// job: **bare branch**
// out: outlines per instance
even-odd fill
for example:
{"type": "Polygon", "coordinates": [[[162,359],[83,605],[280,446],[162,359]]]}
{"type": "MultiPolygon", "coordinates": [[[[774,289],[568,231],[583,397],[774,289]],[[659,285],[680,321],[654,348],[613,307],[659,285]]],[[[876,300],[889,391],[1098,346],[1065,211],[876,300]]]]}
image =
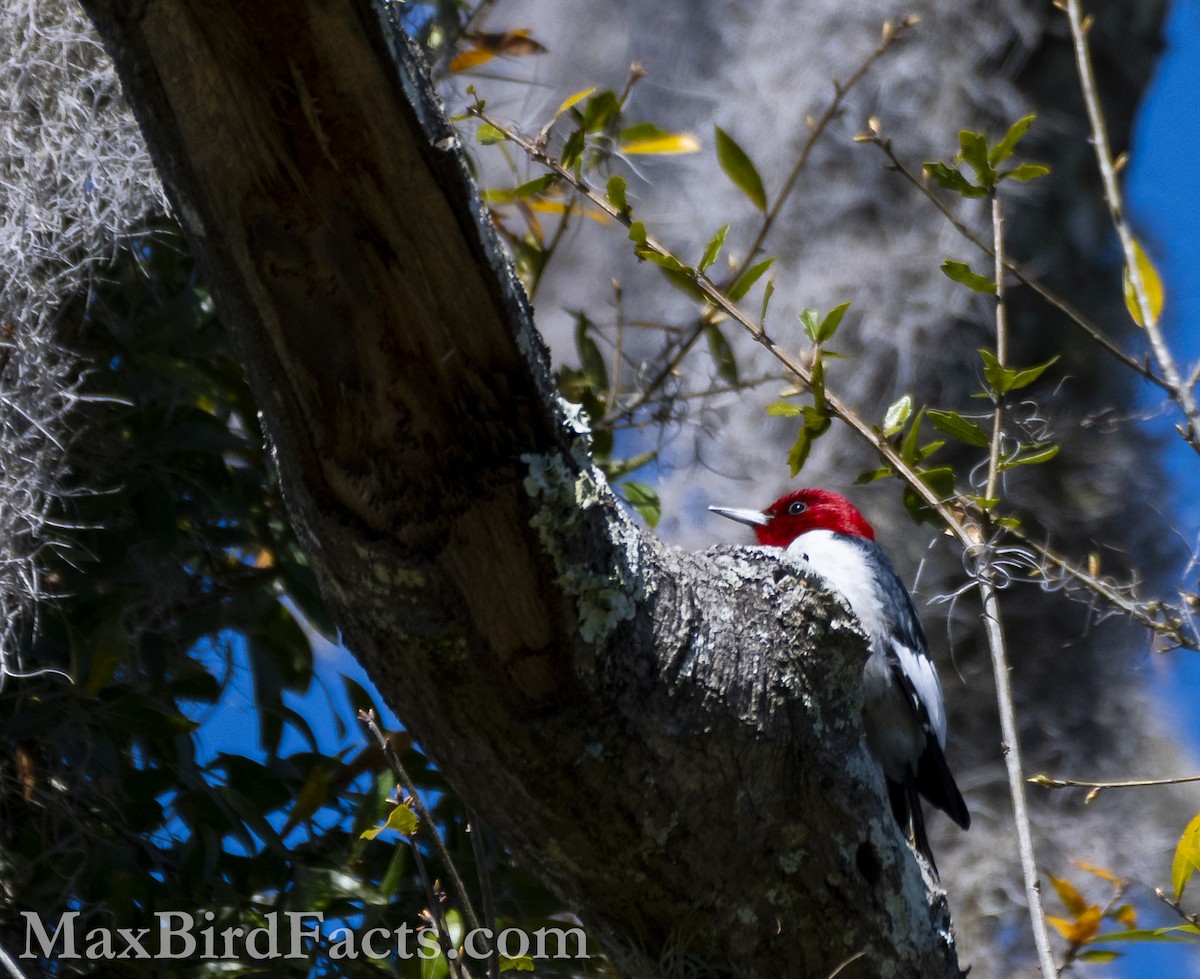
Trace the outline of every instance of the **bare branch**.
{"type": "MultiPolygon", "coordinates": [[[[1055,979],[1057,973],[1041,898],[1031,824],[1026,799],[1018,729],[995,571],[989,547],[979,547],[976,552],[975,572],[982,603],[981,617],[991,656],[1003,741],[1003,751],[1018,840],[1018,845],[1032,929],[1040,967],[1044,979],[1055,979]]],[[[1004,223],[999,195],[994,187],[990,193],[992,222],[995,289],[996,359],[1002,369],[1007,365],[1008,329],[1004,282],[1004,223]]],[[[989,449],[986,498],[995,498],[1001,470],[1005,393],[995,389],[992,433],[989,449]]]]}

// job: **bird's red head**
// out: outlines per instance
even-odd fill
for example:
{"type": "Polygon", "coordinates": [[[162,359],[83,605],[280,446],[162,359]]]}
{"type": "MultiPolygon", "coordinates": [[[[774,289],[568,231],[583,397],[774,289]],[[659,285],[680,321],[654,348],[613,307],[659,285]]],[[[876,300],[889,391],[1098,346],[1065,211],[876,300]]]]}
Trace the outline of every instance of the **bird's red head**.
{"type": "Polygon", "coordinates": [[[803,489],[784,495],[761,512],[710,507],[714,511],[754,527],[759,544],[766,546],[787,547],[800,535],[813,530],[824,530],[874,540],[875,536],[873,529],[854,505],[837,493],[821,489],[803,489]]]}

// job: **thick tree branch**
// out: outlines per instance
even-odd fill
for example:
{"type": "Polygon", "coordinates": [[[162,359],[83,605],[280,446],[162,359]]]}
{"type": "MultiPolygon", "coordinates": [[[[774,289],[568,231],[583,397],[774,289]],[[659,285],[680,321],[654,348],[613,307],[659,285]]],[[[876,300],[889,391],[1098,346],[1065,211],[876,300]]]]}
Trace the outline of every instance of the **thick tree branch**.
{"type": "Polygon", "coordinates": [[[658,974],[664,960],[695,962],[698,974],[825,976],[854,955],[869,974],[958,976],[944,899],[923,878],[887,812],[880,776],[861,743],[860,680],[865,648],[847,612],[800,573],[767,554],[722,550],[694,556],[667,549],[630,523],[587,458],[585,430],[556,400],[529,311],[472,187],[459,151],[404,40],[369,2],[192,0],[88,0],[227,322],[239,344],[270,435],[291,513],[348,642],[399,714],[474,810],[583,917],[627,976],[658,974]]]}

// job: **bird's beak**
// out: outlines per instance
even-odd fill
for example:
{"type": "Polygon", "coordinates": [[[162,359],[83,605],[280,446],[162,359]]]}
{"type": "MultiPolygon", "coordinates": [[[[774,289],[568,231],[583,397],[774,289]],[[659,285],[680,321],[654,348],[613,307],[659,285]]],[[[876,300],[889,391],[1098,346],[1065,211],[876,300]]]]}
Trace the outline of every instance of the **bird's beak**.
{"type": "Polygon", "coordinates": [[[710,506],[708,510],[743,524],[754,526],[763,526],[769,522],[769,518],[763,512],[746,509],[731,508],[710,506]]]}

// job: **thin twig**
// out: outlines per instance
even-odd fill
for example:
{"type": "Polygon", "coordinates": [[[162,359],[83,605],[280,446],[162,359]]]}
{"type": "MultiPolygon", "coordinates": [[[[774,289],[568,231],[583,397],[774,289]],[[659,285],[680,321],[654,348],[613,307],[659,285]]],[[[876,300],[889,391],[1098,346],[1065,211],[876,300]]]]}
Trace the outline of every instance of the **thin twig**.
{"type": "Polygon", "coordinates": [[[841,962],[826,979],[834,979],[844,971],[849,966],[866,955],[865,950],[860,950],[841,962]]]}
{"type": "Polygon", "coordinates": [[[840,111],[843,103],[848,94],[901,35],[919,23],[919,16],[909,13],[895,26],[889,20],[883,23],[880,43],[849,77],[845,83],[834,82],[834,96],[822,113],[810,126],[808,136],[794,165],[784,183],[778,196],[768,212],[745,258],[733,279],[750,264],[759,252],[806,165],[817,141],[840,111]]]}
{"type": "Polygon", "coordinates": [[[1183,431],[1185,441],[1200,455],[1200,411],[1193,390],[1184,383],[1151,304],[1137,256],[1134,238],[1124,215],[1123,201],[1114,165],[1105,121],[1100,104],[1087,38],[1089,24],[1085,26],[1080,0],[1060,0],[1059,5],[1065,10],[1070,27],[1078,75],[1092,132],[1092,140],[1111,218],[1120,241],[1129,280],[1152,353],[1171,396],[1184,416],[1187,428],[1183,431]]]}
{"type": "Polygon", "coordinates": [[[1200,916],[1183,909],[1179,902],[1171,897],[1161,888],[1156,888],[1155,893],[1156,897],[1175,912],[1178,916],[1193,927],[1200,929],[1200,916]]]}
{"type": "Polygon", "coordinates": [[[358,712],[358,719],[367,729],[381,750],[391,770],[410,797],[421,823],[428,831],[448,875],[470,929],[477,929],[481,926],[478,917],[469,899],[467,891],[450,854],[442,840],[436,824],[421,798],[416,787],[378,723],[373,709],[358,712]]]}
{"type": "Polygon", "coordinates": [[[1176,648],[1200,649],[1200,637],[1186,634],[1182,617],[1167,614],[1172,608],[1158,601],[1138,602],[1123,594],[1120,588],[1076,566],[1056,550],[1032,540],[1026,532],[1017,527],[1005,527],[1005,532],[1037,555],[1040,559],[1082,585],[1142,626],[1173,643],[1176,648]]]}
{"type": "MultiPolygon", "coordinates": [[[[975,566],[982,607],[982,620],[991,656],[1004,747],[1003,751],[1018,840],[1018,845],[1032,929],[1043,979],[1056,979],[1057,973],[1042,903],[1031,824],[1028,811],[1014,700],[994,567],[991,560],[991,548],[978,547],[975,566]]],[[[1007,365],[1008,330],[1004,277],[1004,222],[999,196],[993,188],[991,195],[995,283],[996,359],[1002,369],[1007,365]]],[[[1005,395],[997,389],[994,393],[993,427],[989,450],[986,497],[995,498],[999,480],[1002,449],[1005,395]]]]}
{"type": "MultiPolygon", "coordinates": [[[[805,167],[817,142],[840,111],[845,98],[850,92],[901,35],[919,22],[917,15],[909,14],[897,25],[885,20],[882,29],[882,40],[844,83],[834,82],[834,97],[811,125],[798,157],[775,200],[768,210],[744,259],[731,270],[720,290],[726,291],[749,266],[760,251],[805,167]]],[[[677,349],[631,403],[626,411],[635,411],[653,397],[659,387],[673,375],[704,332],[714,321],[711,309],[706,309],[680,343],[677,349]]]]}
{"type": "Polygon", "coordinates": [[[1139,779],[1119,781],[1095,781],[1060,779],[1041,774],[1028,778],[1028,782],[1044,787],[1054,789],[1075,787],[1095,790],[1155,787],[1200,782],[1200,775],[1153,779],[1139,779]]]}
{"type": "MultiPolygon", "coordinates": [[[[468,810],[468,832],[471,842],[477,868],[482,898],[484,917],[490,929],[495,925],[497,918],[496,906],[482,838],[482,827],[475,813],[468,810]]],[[[500,960],[497,942],[493,939],[490,944],[488,960],[488,979],[500,979],[500,960]]]]}

